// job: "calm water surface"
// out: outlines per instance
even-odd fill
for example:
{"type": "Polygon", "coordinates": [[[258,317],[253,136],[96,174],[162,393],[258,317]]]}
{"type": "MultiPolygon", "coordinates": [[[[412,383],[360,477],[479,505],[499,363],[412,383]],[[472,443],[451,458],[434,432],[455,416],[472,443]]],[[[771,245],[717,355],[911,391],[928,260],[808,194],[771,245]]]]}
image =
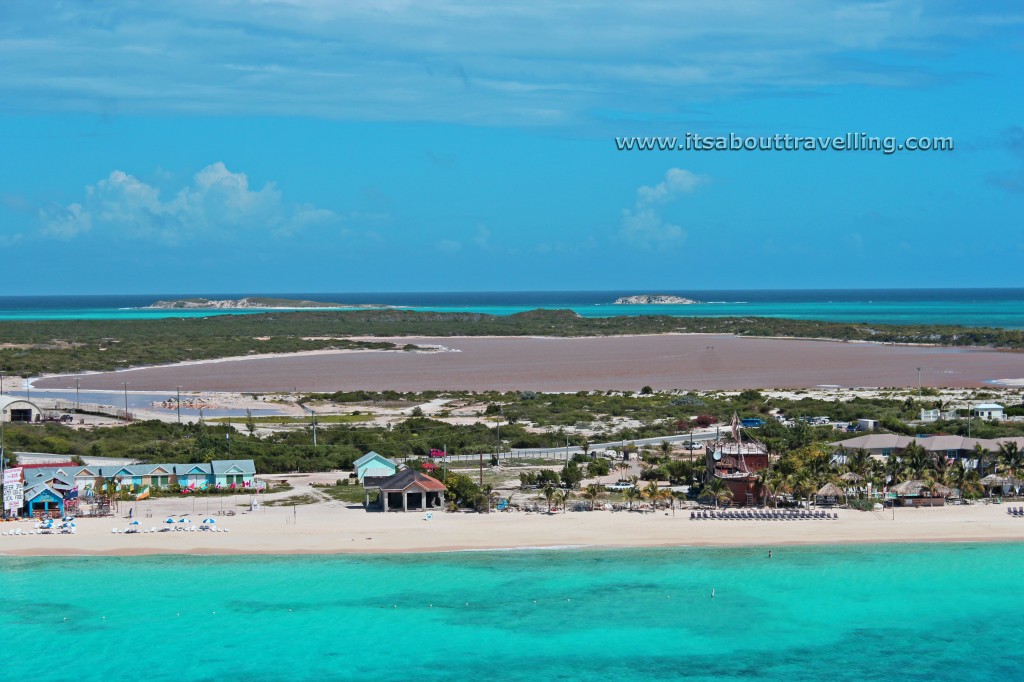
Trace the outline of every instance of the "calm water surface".
{"type": "Polygon", "coordinates": [[[1021,679],[1024,661],[1017,624],[1024,602],[1019,580],[1024,543],[776,548],[771,560],[764,549],[565,550],[382,556],[67,558],[0,559],[0,637],[18,646],[5,655],[4,670],[12,680],[45,671],[48,680],[78,680],[85,669],[95,678],[118,679],[131,674],[147,680],[414,680],[433,679],[558,680],[958,680],[1021,679]]]}

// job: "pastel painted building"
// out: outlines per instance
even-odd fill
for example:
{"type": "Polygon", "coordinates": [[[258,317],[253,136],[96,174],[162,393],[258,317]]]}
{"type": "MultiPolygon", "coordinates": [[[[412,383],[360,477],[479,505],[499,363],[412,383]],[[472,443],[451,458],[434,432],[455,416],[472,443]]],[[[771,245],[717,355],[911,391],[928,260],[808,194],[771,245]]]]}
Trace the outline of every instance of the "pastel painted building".
{"type": "Polygon", "coordinates": [[[392,461],[373,451],[372,451],[356,460],[353,464],[358,482],[363,483],[365,478],[369,477],[375,479],[388,477],[394,475],[397,471],[397,465],[392,461]]]}
{"type": "Polygon", "coordinates": [[[24,491],[24,508],[27,515],[32,516],[40,513],[47,516],[56,515],[64,516],[64,497],[45,483],[38,483],[24,491]]]}
{"type": "Polygon", "coordinates": [[[249,487],[259,485],[253,460],[216,460],[208,463],[193,463],[179,464],[165,463],[110,466],[76,465],[71,464],[38,466],[26,469],[26,486],[39,482],[50,482],[57,480],[62,485],[77,487],[80,492],[87,493],[91,490],[100,490],[110,481],[115,481],[119,487],[143,488],[149,486],[163,488],[174,485],[199,488],[219,485],[225,487],[249,487]]]}

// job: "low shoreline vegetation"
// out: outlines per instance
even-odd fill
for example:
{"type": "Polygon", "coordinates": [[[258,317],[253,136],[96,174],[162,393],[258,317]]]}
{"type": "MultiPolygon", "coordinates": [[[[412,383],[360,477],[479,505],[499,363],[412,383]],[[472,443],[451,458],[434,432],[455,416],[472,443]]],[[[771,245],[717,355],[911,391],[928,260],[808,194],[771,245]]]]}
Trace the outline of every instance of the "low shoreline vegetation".
{"type": "Polygon", "coordinates": [[[709,333],[887,343],[974,346],[1024,350],[1024,331],[1016,330],[937,325],[878,325],[752,317],[690,318],[659,315],[584,318],[569,310],[536,310],[504,316],[469,313],[418,312],[401,310],[360,310],[323,312],[269,312],[261,314],[139,320],[0,321],[0,337],[10,346],[0,350],[0,369],[8,374],[31,376],[39,374],[113,370],[128,367],[264,353],[278,353],[330,349],[369,349],[418,350],[415,346],[347,339],[353,336],[598,336],[628,334],[709,333]]]}
{"type": "Polygon", "coordinates": [[[812,426],[799,416],[827,416],[836,421],[852,421],[858,418],[877,419],[886,430],[907,435],[943,433],[987,438],[1024,435],[1024,422],[989,422],[977,419],[911,424],[921,409],[939,406],[941,397],[924,395],[920,398],[895,391],[891,397],[826,400],[799,396],[791,398],[769,397],[755,390],[736,394],[710,393],[631,395],[584,392],[573,394],[546,394],[527,391],[481,394],[432,392],[428,394],[360,393],[361,401],[422,400],[440,396],[478,406],[478,423],[455,424],[417,415],[389,425],[320,422],[315,447],[310,425],[268,433],[238,431],[245,423],[184,423],[145,421],[114,427],[81,430],[59,423],[5,424],[6,452],[45,452],[74,457],[97,456],[133,458],[145,462],[204,462],[216,459],[253,459],[260,474],[350,469],[353,461],[372,449],[386,457],[428,460],[432,449],[456,455],[490,455],[500,448],[506,453],[511,449],[576,447],[590,451],[592,444],[684,434],[705,424],[721,425],[723,435],[729,435],[731,415],[764,418],[765,425],[746,433],[762,441],[773,454],[814,444],[836,441],[852,436],[825,426],[812,426]],[[795,421],[792,427],[783,426],[769,415],[778,411],[795,421]]]}

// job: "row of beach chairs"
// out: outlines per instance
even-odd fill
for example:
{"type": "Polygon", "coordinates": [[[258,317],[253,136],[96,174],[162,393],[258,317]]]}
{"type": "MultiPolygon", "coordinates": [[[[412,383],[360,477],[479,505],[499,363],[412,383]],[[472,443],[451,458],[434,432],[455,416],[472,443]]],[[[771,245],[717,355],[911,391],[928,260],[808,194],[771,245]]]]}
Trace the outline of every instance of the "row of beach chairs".
{"type": "Polygon", "coordinates": [[[767,521],[786,520],[831,520],[838,519],[838,512],[794,510],[713,510],[711,511],[693,511],[690,515],[690,520],[763,520],[767,521]]]}
{"type": "Polygon", "coordinates": [[[229,532],[229,529],[212,526],[202,526],[198,527],[194,526],[167,528],[169,527],[153,527],[149,529],[144,529],[130,526],[124,529],[112,528],[111,532],[115,534],[155,533],[170,532],[207,532],[205,531],[222,533],[229,532]]]}
{"type": "Polygon", "coordinates": [[[1024,518],[1024,507],[1007,507],[1007,513],[1012,516],[1024,518]]]}

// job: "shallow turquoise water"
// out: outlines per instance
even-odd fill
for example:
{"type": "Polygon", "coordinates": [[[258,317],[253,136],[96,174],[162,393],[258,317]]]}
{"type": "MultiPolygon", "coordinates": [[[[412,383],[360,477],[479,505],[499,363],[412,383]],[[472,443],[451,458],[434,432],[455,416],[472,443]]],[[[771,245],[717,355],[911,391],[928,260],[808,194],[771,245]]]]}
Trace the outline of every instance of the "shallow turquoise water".
{"type": "MultiPolygon", "coordinates": [[[[727,316],[757,316],[884,324],[939,324],[1024,329],[1024,289],[928,289],[916,290],[699,291],[669,292],[705,302],[692,305],[612,305],[616,297],[636,292],[504,292],[345,294],[318,293],[300,294],[267,294],[271,297],[393,305],[419,311],[465,312],[504,315],[540,308],[571,309],[585,317],[605,317],[618,315],[727,316]]],[[[156,300],[155,296],[123,295],[119,296],[90,296],[0,297],[0,320],[56,320],[155,319],[169,317],[201,317],[226,314],[256,314],[262,310],[182,310],[145,308],[156,300]]],[[[241,295],[205,294],[206,298],[237,298],[241,295]]],[[[184,296],[167,294],[159,298],[172,299],[184,296]]]]}
{"type": "Polygon", "coordinates": [[[0,559],[0,638],[17,652],[5,656],[4,672],[13,678],[45,671],[49,680],[79,680],[84,669],[99,678],[120,679],[131,674],[147,680],[415,680],[419,679],[574,680],[961,680],[1020,679],[1024,656],[1016,626],[1024,601],[1019,579],[1024,543],[776,548],[771,560],[764,549],[563,550],[354,557],[286,557],[8,558],[0,559]]]}

